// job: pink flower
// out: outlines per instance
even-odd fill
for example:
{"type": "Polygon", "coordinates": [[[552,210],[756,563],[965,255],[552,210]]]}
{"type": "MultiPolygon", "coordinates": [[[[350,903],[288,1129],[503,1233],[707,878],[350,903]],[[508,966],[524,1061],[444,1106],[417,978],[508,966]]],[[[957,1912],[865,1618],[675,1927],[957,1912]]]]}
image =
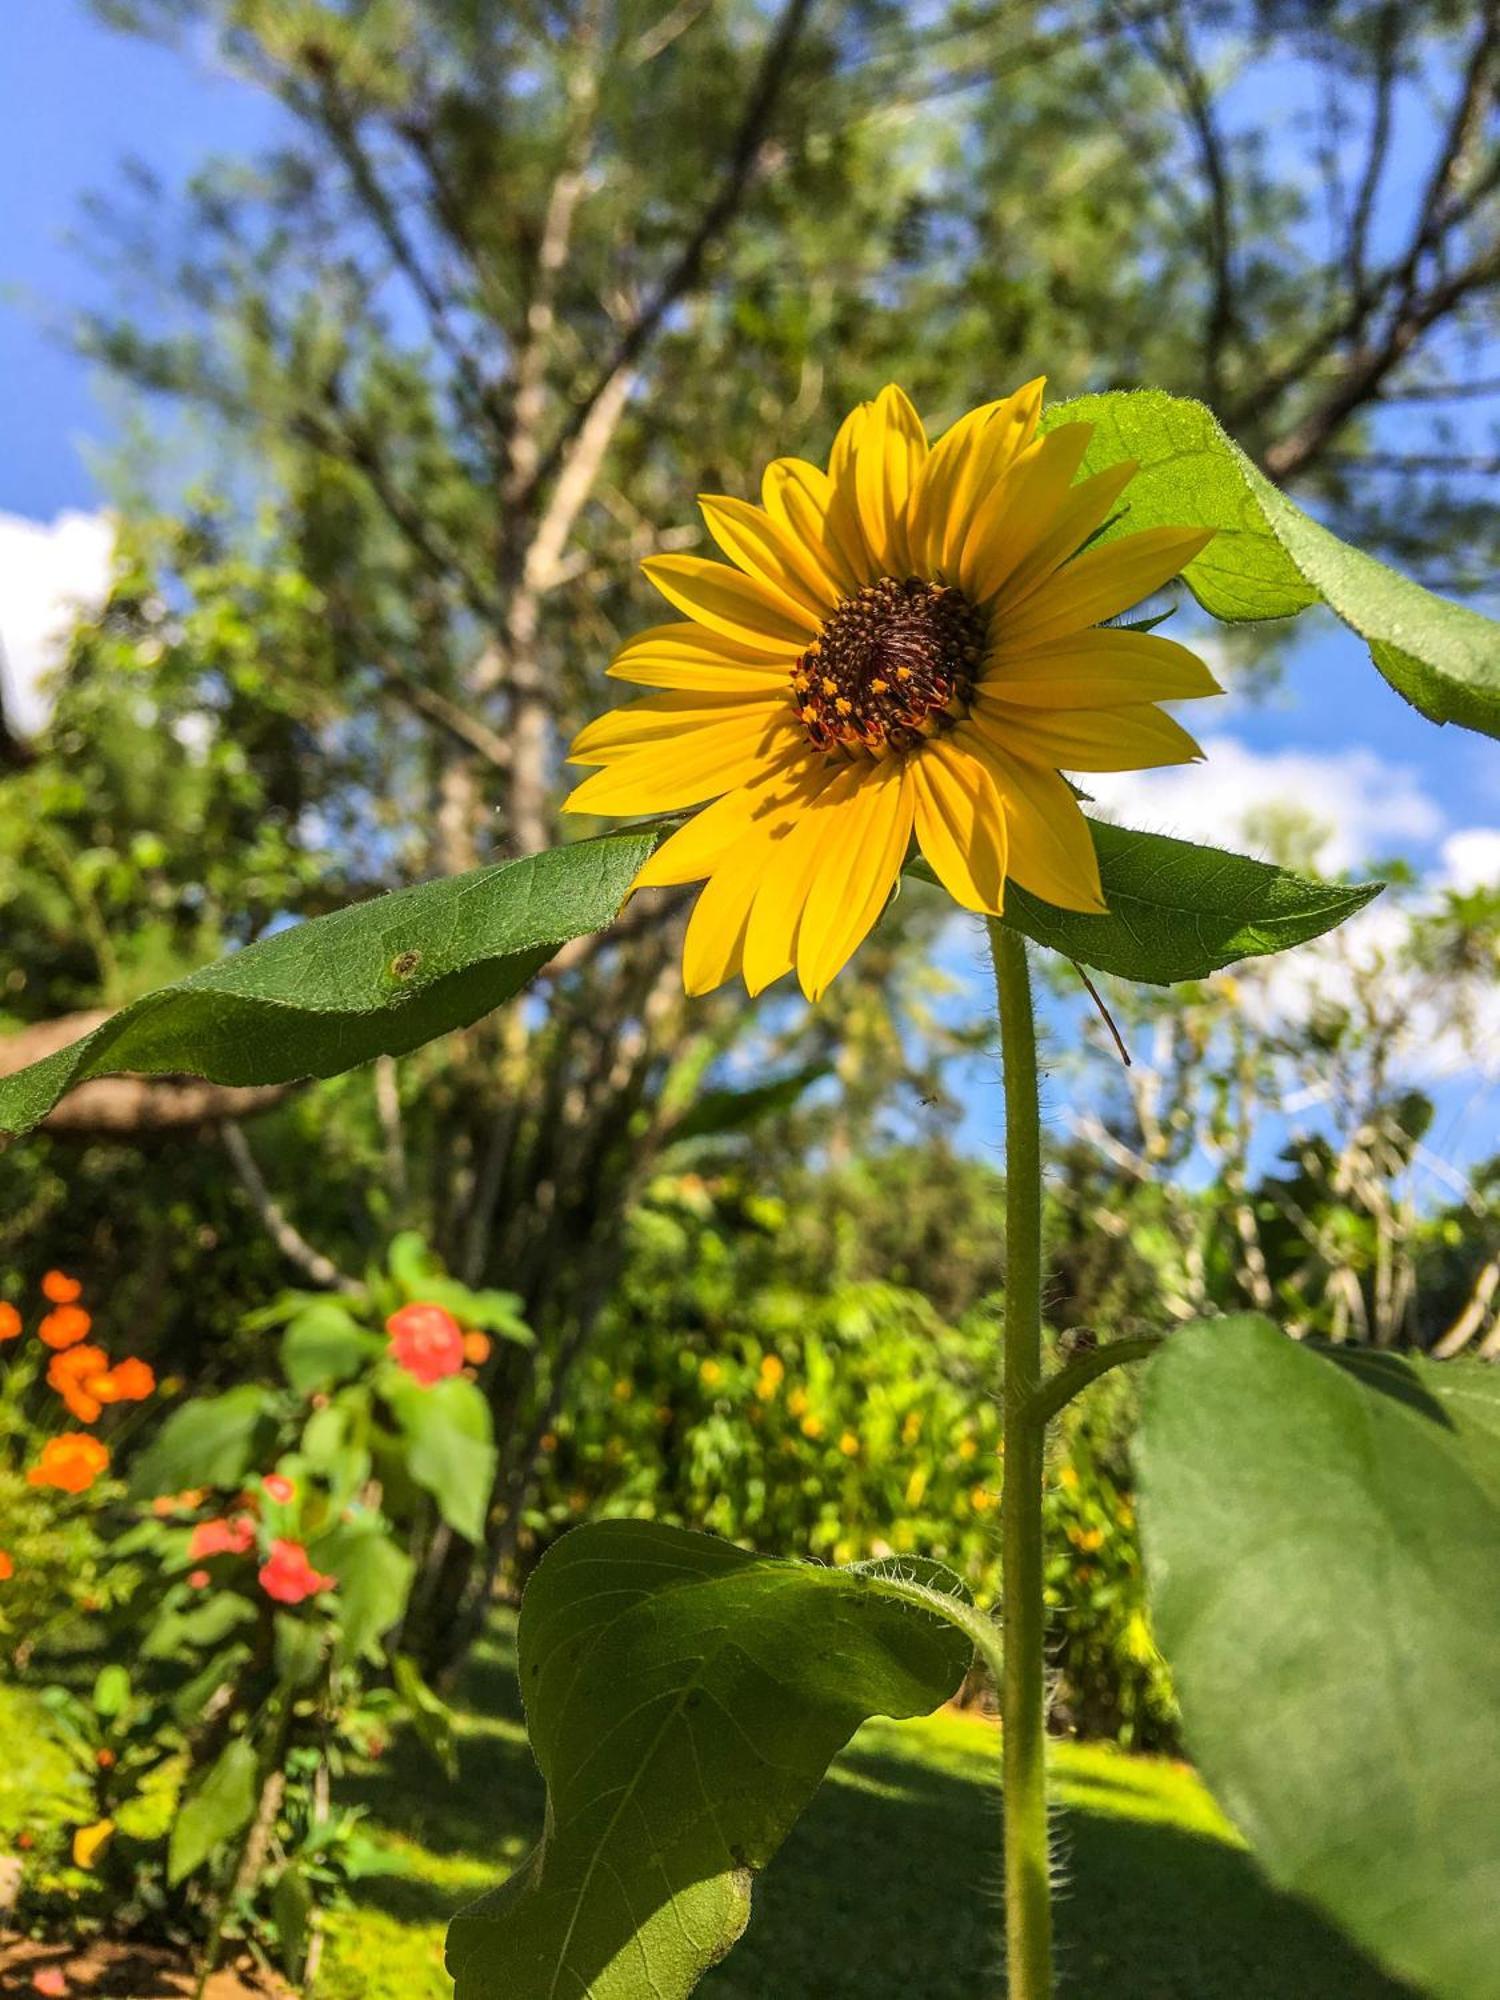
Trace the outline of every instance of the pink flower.
{"type": "Polygon", "coordinates": [[[189,1561],[199,1562],[220,1554],[242,1555],[248,1553],[255,1541],[255,1523],[249,1515],[241,1514],[227,1519],[213,1519],[199,1524],[193,1529],[188,1548],[189,1561]]]}
{"type": "Polygon", "coordinates": [[[267,1594],[278,1602],[291,1605],[298,1604],[321,1591],[335,1587],[337,1580],[335,1576],[318,1572],[311,1566],[304,1546],[296,1541],[277,1539],[272,1542],[271,1555],[258,1572],[260,1584],[267,1594]]]}
{"type": "Polygon", "coordinates": [[[60,1968],[46,1967],[34,1973],[32,1983],[35,1992],[45,1996],[49,1996],[49,2000],[63,2000],[69,1991],[68,1981],[60,1968]]]}
{"type": "Polygon", "coordinates": [[[190,1588],[198,1591],[208,1587],[212,1580],[210,1572],[206,1569],[198,1568],[189,1573],[186,1580],[190,1588]]]}
{"type": "Polygon", "coordinates": [[[463,1330],[447,1310],[433,1303],[416,1302],[401,1308],[387,1319],[391,1355],[399,1365],[423,1386],[430,1386],[443,1378],[460,1373],[465,1361],[463,1330]]]}
{"type": "Polygon", "coordinates": [[[265,1476],[261,1482],[263,1490],[272,1501],[280,1505],[289,1505],[295,1497],[296,1489],[295,1483],[289,1478],[279,1473],[272,1473],[265,1476]]]}

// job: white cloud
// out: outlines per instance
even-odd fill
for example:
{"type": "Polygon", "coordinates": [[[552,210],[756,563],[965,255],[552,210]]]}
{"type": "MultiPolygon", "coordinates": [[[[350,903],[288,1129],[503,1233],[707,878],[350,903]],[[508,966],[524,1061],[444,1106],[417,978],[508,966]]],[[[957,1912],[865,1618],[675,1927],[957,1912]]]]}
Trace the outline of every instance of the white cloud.
{"type": "Polygon", "coordinates": [[[1259,752],[1228,733],[1204,740],[1205,763],[1162,770],[1090,775],[1082,781],[1103,812],[1128,824],[1248,851],[1256,845],[1245,826],[1271,806],[1296,806],[1327,830],[1314,860],[1319,873],[1332,874],[1417,849],[1435,850],[1420,893],[1401,902],[1384,895],[1336,931],[1282,956],[1252,962],[1254,970],[1242,983],[1243,1006],[1264,1027],[1304,1022],[1320,1006],[1352,1005],[1363,982],[1378,968],[1384,996],[1404,1018],[1398,1059],[1413,1081],[1463,1074],[1487,1082],[1500,1077],[1500,994],[1479,982],[1461,997],[1453,990],[1438,997],[1404,959],[1412,916],[1446,886],[1463,890],[1500,881],[1500,828],[1480,825],[1452,829],[1440,804],[1424,789],[1417,772],[1358,745],[1327,756],[1295,749],[1259,752]]]}
{"type": "Polygon", "coordinates": [[[1297,805],[1328,829],[1316,859],[1320,871],[1333,874],[1400,851],[1405,843],[1427,844],[1444,831],[1444,815],[1411,768],[1390,763],[1368,748],[1356,747],[1329,756],[1293,749],[1259,753],[1231,735],[1204,738],[1205,763],[1159,770],[1086,775],[1081,783],[1105,812],[1131,825],[1222,845],[1242,845],[1247,819],[1273,805],[1297,805]]]}
{"type": "Polygon", "coordinates": [[[68,509],[46,523],[0,512],[0,645],[3,649],[3,695],[6,715],[21,735],[31,734],[44,723],[51,704],[41,682],[57,661],[58,651],[79,608],[97,604],[107,592],[114,528],[106,515],[68,509]]]}
{"type": "Polygon", "coordinates": [[[1500,827],[1473,827],[1463,829],[1449,836],[1442,844],[1440,885],[1461,893],[1500,886],[1500,827]]]}

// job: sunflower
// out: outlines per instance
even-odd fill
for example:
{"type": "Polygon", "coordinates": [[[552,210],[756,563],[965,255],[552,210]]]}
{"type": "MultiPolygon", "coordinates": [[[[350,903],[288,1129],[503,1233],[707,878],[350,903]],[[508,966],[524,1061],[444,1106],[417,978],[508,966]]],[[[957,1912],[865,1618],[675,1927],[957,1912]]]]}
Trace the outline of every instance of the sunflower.
{"type": "Polygon", "coordinates": [[[646,575],[687,621],[656,626],[628,642],[608,669],[613,678],[662,691],[602,716],[578,734],[568,758],[595,769],[568,797],[567,810],[610,816],[662,815],[702,806],[640,869],[634,887],[705,882],[686,931],[683,975],[688,992],[704,993],[740,972],[753,995],[794,967],[807,997],[818,999],[881,915],[914,839],[938,879],[964,909],[1000,915],[1007,878],[1055,906],[1094,913],[1105,909],[1093,843],[1072,788],[1059,773],[1146,768],[1195,760],[1196,742],[1154,703],[1219,692],[1205,665],[1183,646],[1150,633],[1101,625],[1165,585],[1210,539],[1202,530],[1157,527],[1084,548],[1118,509],[1136,465],[1132,461],[1078,481],[1093,427],[1074,421],[1037,437],[1041,381],[963,416],[931,448],[912,402],[894,385],[846,418],[826,468],[784,457],[766,469],[760,507],[720,495],[699,497],[709,531],[731,565],[686,554],[648,559],[646,575]]]}

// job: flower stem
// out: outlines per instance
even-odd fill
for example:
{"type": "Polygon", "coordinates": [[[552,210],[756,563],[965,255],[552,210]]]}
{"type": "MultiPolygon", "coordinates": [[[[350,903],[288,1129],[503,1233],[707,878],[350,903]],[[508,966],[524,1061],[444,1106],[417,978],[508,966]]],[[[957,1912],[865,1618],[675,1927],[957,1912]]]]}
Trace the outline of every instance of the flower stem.
{"type": "Polygon", "coordinates": [[[993,918],[989,922],[1003,1060],[1006,1122],[1006,1263],[1003,1350],[1004,1473],[1001,1516],[1003,1667],[1002,1683],[1004,1863],[1008,2000],[1048,2000],[1053,1991],[1051,1895],[1045,1769],[1044,1602],[1042,1512],[1046,1418],[1040,1409],[1042,1241],[1041,1140],[1034,1012],[1025,944],[993,918]]]}

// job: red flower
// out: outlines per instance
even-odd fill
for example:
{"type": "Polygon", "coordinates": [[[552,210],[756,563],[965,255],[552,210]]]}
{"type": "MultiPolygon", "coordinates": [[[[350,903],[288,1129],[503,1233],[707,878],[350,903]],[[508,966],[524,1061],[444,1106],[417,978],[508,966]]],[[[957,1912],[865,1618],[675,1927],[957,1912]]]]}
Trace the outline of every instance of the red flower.
{"type": "Polygon", "coordinates": [[[190,1589],[201,1590],[208,1587],[212,1580],[210,1572],[206,1569],[200,1568],[190,1571],[186,1579],[190,1589]]]}
{"type": "Polygon", "coordinates": [[[54,1268],[48,1271],[41,1280],[41,1290],[48,1301],[55,1305],[74,1305],[81,1296],[82,1288],[80,1281],[54,1268]]]}
{"type": "Polygon", "coordinates": [[[22,1332],[22,1319],[15,1306],[8,1301],[0,1301],[0,1343],[17,1338],[22,1332]]]}
{"type": "Polygon", "coordinates": [[[109,1463],[110,1454],[107,1448],[91,1435],[80,1433],[66,1433],[47,1441],[38,1462],[27,1474],[28,1483],[38,1486],[51,1486],[75,1494],[88,1490],[109,1463]]]}
{"type": "Polygon", "coordinates": [[[14,1565],[13,1560],[7,1551],[0,1549],[0,1581],[6,1581],[14,1576],[14,1565]]]}
{"type": "Polygon", "coordinates": [[[269,1596],[281,1603],[295,1605],[337,1584],[337,1577],[318,1572],[311,1566],[304,1545],[294,1541],[277,1539],[272,1542],[271,1555],[258,1572],[261,1586],[269,1596]]]}
{"type": "Polygon", "coordinates": [[[114,1767],[117,1761],[117,1754],[110,1747],[102,1747],[96,1752],[95,1759],[96,1766],[100,1769],[106,1771],[114,1767]]]}
{"type": "Polygon", "coordinates": [[[64,2000],[70,1989],[65,1974],[58,1967],[45,1967],[34,1973],[32,1980],[33,1990],[40,1995],[48,1996],[48,2000],[64,2000]]]}
{"type": "Polygon", "coordinates": [[[199,1524],[193,1529],[188,1548],[189,1561],[199,1562],[220,1554],[244,1555],[252,1548],[255,1538],[255,1523],[247,1514],[225,1519],[212,1519],[199,1524]]]}
{"type": "Polygon", "coordinates": [[[66,1349],[85,1339],[93,1326],[91,1316],[84,1308],[75,1304],[63,1304],[44,1316],[38,1327],[38,1335],[45,1344],[57,1350],[66,1349]]]}
{"type": "Polygon", "coordinates": [[[289,1505],[295,1497],[296,1489],[295,1483],[289,1478],[279,1473],[270,1473],[262,1479],[262,1487],[267,1496],[274,1502],[280,1505],[289,1505]]]}
{"type": "Polygon", "coordinates": [[[433,1303],[416,1302],[401,1308],[387,1319],[391,1355],[397,1363],[423,1386],[429,1386],[446,1377],[459,1373],[464,1364],[464,1335],[456,1319],[445,1309],[433,1303]]]}

